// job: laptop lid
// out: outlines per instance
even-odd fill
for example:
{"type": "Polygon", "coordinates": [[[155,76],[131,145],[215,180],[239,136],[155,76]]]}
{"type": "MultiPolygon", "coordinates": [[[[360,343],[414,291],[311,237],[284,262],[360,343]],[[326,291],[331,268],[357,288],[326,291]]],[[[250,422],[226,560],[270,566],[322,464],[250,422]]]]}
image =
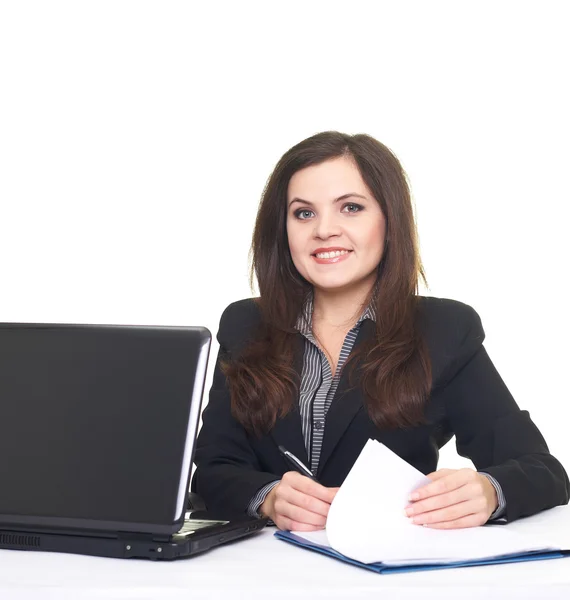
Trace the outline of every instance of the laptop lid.
{"type": "Polygon", "coordinates": [[[200,327],[144,327],[37,324],[0,324],[0,522],[4,527],[134,532],[168,535],[178,530],[184,518],[185,506],[211,339],[210,331],[200,327]]]}

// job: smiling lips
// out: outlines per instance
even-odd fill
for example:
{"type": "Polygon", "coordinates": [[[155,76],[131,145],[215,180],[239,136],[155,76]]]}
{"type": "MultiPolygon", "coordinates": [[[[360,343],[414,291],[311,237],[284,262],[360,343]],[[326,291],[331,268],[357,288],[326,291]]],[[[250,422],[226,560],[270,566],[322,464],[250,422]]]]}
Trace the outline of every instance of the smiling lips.
{"type": "Polygon", "coordinates": [[[342,248],[319,248],[311,255],[318,264],[335,264],[344,260],[348,258],[348,257],[352,251],[342,248]]]}

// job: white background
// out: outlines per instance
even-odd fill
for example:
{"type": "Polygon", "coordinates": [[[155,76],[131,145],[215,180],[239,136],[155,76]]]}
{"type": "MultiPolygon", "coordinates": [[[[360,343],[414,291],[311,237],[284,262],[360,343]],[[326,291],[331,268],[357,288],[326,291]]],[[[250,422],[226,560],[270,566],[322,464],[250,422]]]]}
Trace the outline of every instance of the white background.
{"type": "MultiPolygon", "coordinates": [[[[487,335],[486,348],[521,407],[528,409],[557,457],[570,469],[568,366],[568,210],[569,121],[567,2],[546,1],[285,1],[279,2],[53,1],[0,1],[0,254],[1,258],[0,321],[205,325],[215,334],[222,309],[232,301],[252,295],[247,280],[249,243],[260,194],[274,164],[291,145],[320,130],[370,133],[395,151],[409,174],[416,205],[422,255],[431,287],[424,294],[457,299],[472,305],[480,313],[487,335]]],[[[440,466],[466,465],[450,444],[443,450],[440,466]]]]}

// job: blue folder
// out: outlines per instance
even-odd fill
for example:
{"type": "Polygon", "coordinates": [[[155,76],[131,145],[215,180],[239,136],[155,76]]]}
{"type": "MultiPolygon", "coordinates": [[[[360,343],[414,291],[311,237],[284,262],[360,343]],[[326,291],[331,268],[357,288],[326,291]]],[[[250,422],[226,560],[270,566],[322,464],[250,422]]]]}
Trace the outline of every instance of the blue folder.
{"type": "Polygon", "coordinates": [[[500,557],[467,561],[458,561],[447,563],[419,563],[412,565],[385,565],[381,562],[367,564],[347,557],[329,547],[310,542],[288,531],[276,531],[274,536],[282,540],[307,549],[324,554],[347,563],[382,574],[397,573],[426,570],[433,570],[451,568],[487,565],[560,558],[570,556],[570,551],[537,551],[506,555],[500,557]]]}

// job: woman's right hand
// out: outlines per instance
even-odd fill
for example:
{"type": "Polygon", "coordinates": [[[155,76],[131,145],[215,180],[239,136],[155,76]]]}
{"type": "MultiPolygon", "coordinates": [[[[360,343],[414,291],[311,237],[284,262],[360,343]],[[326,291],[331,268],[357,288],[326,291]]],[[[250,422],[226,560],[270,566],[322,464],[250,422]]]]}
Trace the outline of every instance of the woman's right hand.
{"type": "Polygon", "coordinates": [[[325,528],[329,508],[339,488],[328,488],[297,472],[291,471],[284,474],[281,480],[269,493],[259,508],[259,512],[273,521],[279,529],[298,531],[313,531],[325,528]]]}

